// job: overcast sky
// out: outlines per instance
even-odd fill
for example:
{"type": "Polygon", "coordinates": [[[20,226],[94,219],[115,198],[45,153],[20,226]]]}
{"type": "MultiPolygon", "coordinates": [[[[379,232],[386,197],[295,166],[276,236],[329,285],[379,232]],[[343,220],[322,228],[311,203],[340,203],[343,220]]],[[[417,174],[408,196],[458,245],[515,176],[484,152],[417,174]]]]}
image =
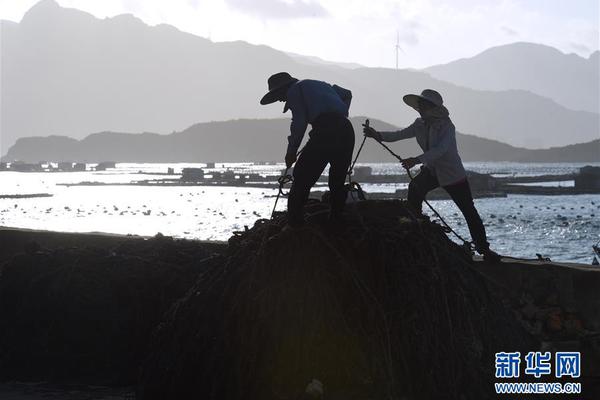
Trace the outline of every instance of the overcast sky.
{"type": "MultiPolygon", "coordinates": [[[[369,66],[393,67],[395,63],[395,46],[398,33],[401,47],[399,66],[419,68],[474,55],[492,46],[519,41],[527,41],[551,45],[567,53],[573,52],[585,57],[599,48],[599,25],[600,13],[598,0],[56,0],[60,5],[85,10],[100,18],[126,13],[134,14],[150,25],[166,23],[185,31],[217,41],[243,40],[256,44],[265,44],[281,50],[320,57],[328,60],[358,63],[369,66]]],[[[18,22],[36,0],[0,0],[0,18],[18,22]]]]}

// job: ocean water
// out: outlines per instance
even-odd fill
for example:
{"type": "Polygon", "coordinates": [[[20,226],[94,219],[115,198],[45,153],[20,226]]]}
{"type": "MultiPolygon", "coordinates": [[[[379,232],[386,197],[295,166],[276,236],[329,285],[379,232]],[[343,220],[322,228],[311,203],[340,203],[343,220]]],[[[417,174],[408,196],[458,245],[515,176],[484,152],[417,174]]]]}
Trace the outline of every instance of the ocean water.
{"type": "MultiPolygon", "coordinates": [[[[0,195],[48,193],[53,197],[0,199],[0,226],[75,232],[101,232],[150,236],[160,232],[165,235],[206,240],[227,240],[234,231],[252,225],[257,218],[269,218],[277,191],[273,189],[189,186],[185,187],[109,186],[68,186],[60,185],[84,182],[125,183],[142,180],[168,178],[164,174],[170,166],[178,173],[185,167],[204,167],[204,164],[117,164],[117,168],[105,171],[34,173],[0,172],[0,195]]],[[[484,221],[492,247],[502,254],[528,258],[540,253],[556,261],[591,263],[593,256],[592,245],[600,241],[600,195],[546,196],[513,195],[506,198],[476,199],[476,205],[484,221]]],[[[467,169],[499,176],[528,176],[573,173],[583,164],[465,163],[467,169]]],[[[440,200],[430,202],[460,234],[468,238],[469,234],[461,214],[451,201],[440,200]]],[[[277,175],[283,169],[282,165],[254,165],[247,163],[217,164],[216,170],[232,169],[238,171],[277,175]]],[[[372,167],[375,174],[402,173],[398,164],[364,164],[372,167]]],[[[366,191],[393,191],[406,185],[363,185],[366,191]]],[[[286,203],[285,199],[279,202],[277,209],[284,210],[286,203]]],[[[545,184],[548,185],[573,185],[568,182],[545,184]]]]}

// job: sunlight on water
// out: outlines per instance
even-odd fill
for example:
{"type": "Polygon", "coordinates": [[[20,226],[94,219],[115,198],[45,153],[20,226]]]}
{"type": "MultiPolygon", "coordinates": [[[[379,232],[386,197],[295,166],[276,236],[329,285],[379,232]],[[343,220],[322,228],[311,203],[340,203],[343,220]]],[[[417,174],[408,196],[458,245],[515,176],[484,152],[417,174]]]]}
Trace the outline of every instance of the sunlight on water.
{"type": "MultiPolygon", "coordinates": [[[[204,167],[196,164],[118,164],[116,169],[100,172],[28,173],[0,172],[0,195],[51,193],[53,197],[10,199],[0,199],[0,226],[76,232],[101,232],[150,236],[160,232],[166,235],[207,240],[227,240],[235,230],[244,229],[244,225],[251,226],[257,218],[269,218],[277,191],[273,189],[189,186],[185,187],[111,186],[63,186],[57,184],[71,184],[85,181],[111,183],[123,183],[151,179],[165,179],[167,167],[172,167],[177,175],[186,166],[204,167]]],[[[526,196],[516,195],[506,198],[476,199],[476,205],[485,223],[492,246],[499,252],[515,256],[532,257],[539,253],[557,260],[590,263],[592,258],[591,246],[600,239],[600,195],[560,196],[526,196]]],[[[525,175],[556,174],[575,172],[580,165],[562,164],[467,163],[467,168],[480,172],[525,175]]],[[[449,201],[433,201],[432,203],[464,237],[469,237],[464,221],[455,205],[449,201]]],[[[225,168],[278,176],[283,168],[279,165],[225,164],[217,163],[215,170],[221,171],[225,168]]],[[[400,174],[402,169],[396,164],[371,165],[375,174],[391,173],[400,174]]],[[[365,191],[392,192],[407,186],[364,184],[365,191]]],[[[284,210],[286,203],[285,198],[277,204],[279,210],[284,210]]]]}
{"type": "MultiPolygon", "coordinates": [[[[554,196],[533,196],[515,195],[502,199],[476,199],[475,204],[485,224],[489,239],[494,249],[503,254],[533,258],[537,252],[556,261],[573,261],[591,263],[593,256],[591,246],[600,239],[600,195],[554,196]]],[[[462,236],[469,238],[468,230],[460,212],[452,201],[431,201],[432,204],[457,231],[462,236]]]]}

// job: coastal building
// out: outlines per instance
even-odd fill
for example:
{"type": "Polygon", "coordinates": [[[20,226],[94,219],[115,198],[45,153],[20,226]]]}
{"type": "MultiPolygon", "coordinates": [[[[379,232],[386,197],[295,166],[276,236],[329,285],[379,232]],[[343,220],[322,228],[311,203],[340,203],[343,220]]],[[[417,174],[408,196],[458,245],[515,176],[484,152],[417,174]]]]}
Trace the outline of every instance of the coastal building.
{"type": "Polygon", "coordinates": [[[223,180],[228,181],[234,181],[236,178],[235,172],[229,169],[225,171],[222,176],[223,180]]]}
{"type": "Polygon", "coordinates": [[[203,169],[199,168],[183,168],[182,172],[181,181],[188,182],[196,182],[201,181],[205,179],[205,174],[203,169]]]}
{"type": "Polygon", "coordinates": [[[65,172],[72,171],[73,169],[73,163],[71,162],[59,162],[58,165],[58,170],[61,171],[65,172]]]}
{"type": "Polygon", "coordinates": [[[578,191],[594,192],[595,193],[600,192],[600,167],[590,166],[587,166],[580,168],[579,173],[575,177],[575,190],[578,191]]]}
{"type": "Polygon", "coordinates": [[[106,161],[98,164],[95,168],[96,171],[104,171],[109,168],[114,168],[116,167],[116,163],[114,162],[106,162],[106,161]]]}
{"type": "Polygon", "coordinates": [[[42,172],[43,170],[42,165],[39,163],[31,163],[17,162],[13,162],[10,166],[10,170],[18,172],[42,172]]]}

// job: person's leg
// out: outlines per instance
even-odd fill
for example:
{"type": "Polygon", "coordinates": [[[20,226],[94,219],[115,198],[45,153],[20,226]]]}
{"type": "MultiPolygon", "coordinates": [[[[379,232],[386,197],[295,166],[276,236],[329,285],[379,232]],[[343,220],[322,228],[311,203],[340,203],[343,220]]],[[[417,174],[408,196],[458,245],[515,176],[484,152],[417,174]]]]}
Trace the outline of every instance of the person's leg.
{"type": "Polygon", "coordinates": [[[425,167],[423,167],[418,175],[410,181],[408,189],[407,199],[412,208],[420,214],[422,213],[422,204],[426,197],[427,193],[439,186],[437,178],[425,167]]]}
{"type": "Polygon", "coordinates": [[[456,184],[443,187],[449,194],[462,213],[467,223],[472,239],[477,251],[485,256],[491,253],[487,239],[485,228],[480,216],[475,207],[469,183],[466,181],[456,184]]]}
{"type": "Polygon", "coordinates": [[[328,132],[331,136],[331,141],[328,147],[330,167],[328,179],[328,183],[330,191],[330,219],[340,219],[345,206],[347,195],[345,187],[345,181],[352,159],[355,139],[355,135],[351,122],[344,118],[338,125],[335,132],[328,132]]]}
{"type": "MultiPolygon", "coordinates": [[[[288,221],[290,225],[295,226],[300,225],[304,222],[303,213],[303,208],[308,198],[311,188],[319,178],[327,163],[326,155],[322,145],[319,140],[311,138],[300,155],[294,167],[293,174],[294,180],[289,193],[288,202],[288,221]]],[[[313,135],[318,135],[318,132],[314,132],[313,135]]]]}

